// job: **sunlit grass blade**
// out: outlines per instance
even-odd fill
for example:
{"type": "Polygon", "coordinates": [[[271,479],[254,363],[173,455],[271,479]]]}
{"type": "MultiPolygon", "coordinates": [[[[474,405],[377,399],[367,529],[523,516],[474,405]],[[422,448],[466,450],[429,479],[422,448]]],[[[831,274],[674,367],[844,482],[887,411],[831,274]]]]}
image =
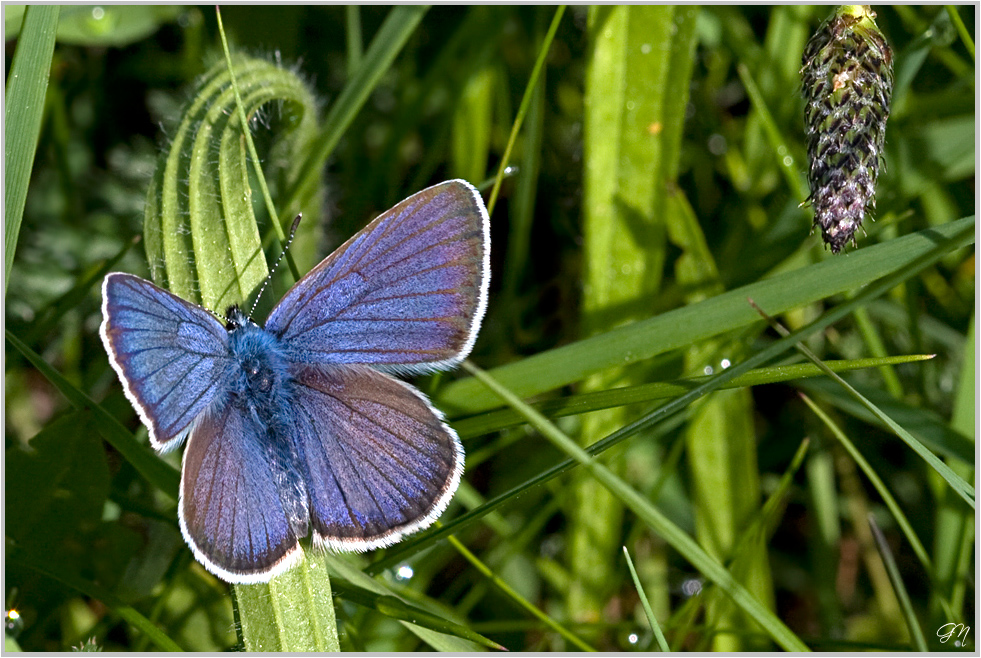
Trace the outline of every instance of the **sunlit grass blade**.
{"type": "Polygon", "coordinates": [[[7,78],[4,100],[5,158],[4,168],[5,208],[4,212],[5,234],[5,266],[4,285],[5,293],[9,282],[21,224],[45,107],[45,98],[54,49],[59,10],[58,5],[30,5],[25,12],[20,35],[7,78]]]}
{"type": "Polygon", "coordinates": [[[777,644],[790,651],[807,651],[806,645],[772,613],[735,580],[725,568],[710,556],[692,539],[663,515],[645,498],[629,487],[546,419],[491,377],[468,362],[462,365],[503,400],[524,415],[533,426],[558,448],[588,470],[590,474],[605,486],[687,560],[732,597],[735,602],[766,630],[777,644]]]}
{"type": "Polygon", "coordinates": [[[525,116],[528,111],[533,95],[543,68],[546,57],[565,10],[565,5],[559,5],[556,10],[547,34],[544,39],[534,66],[530,75],[517,113],[513,122],[509,137],[487,205],[488,213],[492,215],[504,176],[505,171],[509,165],[510,155],[525,116]]]}
{"type": "MultiPolygon", "coordinates": [[[[671,398],[685,393],[710,380],[712,376],[702,376],[683,380],[634,385],[587,393],[569,395],[558,399],[532,403],[532,407],[551,419],[580,414],[601,409],[671,398]]],[[[757,386],[822,376],[823,372],[815,365],[808,363],[766,367],[753,370],[722,385],[718,390],[757,386]]],[[[455,420],[451,423],[461,438],[466,439],[522,424],[526,421],[513,409],[498,409],[473,416],[455,420]]],[[[834,361],[825,362],[834,372],[847,372],[881,366],[914,362],[932,358],[932,355],[907,355],[891,357],[834,361]]]]}
{"type": "Polygon", "coordinates": [[[595,650],[529,601],[494,573],[460,542],[452,536],[448,538],[452,544],[474,568],[487,578],[509,598],[540,621],[548,628],[556,632],[580,650],[585,651],[595,651],[595,650]]]}

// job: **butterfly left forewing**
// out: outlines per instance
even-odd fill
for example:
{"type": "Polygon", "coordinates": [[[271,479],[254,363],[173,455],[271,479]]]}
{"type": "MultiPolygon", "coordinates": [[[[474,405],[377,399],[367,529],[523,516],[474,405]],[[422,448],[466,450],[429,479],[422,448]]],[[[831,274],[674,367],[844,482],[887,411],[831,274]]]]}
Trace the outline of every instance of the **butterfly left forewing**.
{"type": "Polygon", "coordinates": [[[127,396],[148,428],[151,442],[155,448],[166,450],[178,445],[199,415],[215,402],[222,390],[231,368],[226,329],[210,314],[143,279],[129,274],[111,273],[104,279],[102,338],[111,363],[119,376],[127,396]]]}
{"type": "MultiPolygon", "coordinates": [[[[290,519],[283,502],[284,489],[290,478],[276,477],[284,473],[271,463],[267,430],[245,409],[229,403],[202,416],[192,431],[183,458],[179,518],[182,534],[198,560],[210,571],[228,582],[239,583],[264,582],[290,567],[300,556],[296,520],[303,528],[300,534],[306,534],[306,519],[290,519]]],[[[291,473],[293,480],[302,476],[291,473]]]]}
{"type": "Polygon", "coordinates": [[[429,526],[444,510],[458,485],[463,471],[463,450],[458,438],[418,391],[402,382],[365,367],[324,368],[315,366],[298,368],[295,374],[296,388],[291,409],[293,440],[303,454],[310,502],[311,527],[315,543],[336,550],[368,550],[396,543],[402,536],[429,526]]]}

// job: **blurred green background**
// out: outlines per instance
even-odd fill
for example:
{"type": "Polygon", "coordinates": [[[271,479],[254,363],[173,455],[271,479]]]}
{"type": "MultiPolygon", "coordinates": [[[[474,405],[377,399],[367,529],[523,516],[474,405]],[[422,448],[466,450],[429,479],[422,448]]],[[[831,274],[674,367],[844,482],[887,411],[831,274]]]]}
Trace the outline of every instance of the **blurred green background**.
{"type": "MultiPolygon", "coordinates": [[[[492,217],[492,282],[488,313],[471,359],[530,401],[539,402],[563,432],[585,446],[622,429],[693,386],[689,378],[718,373],[773,344],[779,336],[758,319],[720,324],[698,302],[771,280],[788,301],[775,311],[792,330],[818,319],[929,248],[930,239],[976,211],[974,6],[877,6],[877,22],[894,49],[896,84],[875,216],[849,253],[832,257],[809,228],[799,75],[801,51],[831,7],[569,7],[561,17],[536,87],[528,87],[556,7],[431,7],[387,64],[370,60],[391,7],[229,6],[221,13],[233,52],[267,61],[295,76],[312,99],[299,107],[318,127],[303,153],[277,151],[277,135],[297,116],[288,103],[272,100],[249,122],[265,167],[312,177],[308,194],[289,200],[290,174],[267,174],[282,218],[296,199],[308,220],[294,248],[303,272],[378,213],[427,185],[458,176],[482,185],[487,200],[524,97],[528,100],[492,217]],[[331,112],[363,70],[377,71],[350,120],[331,123],[331,112]],[[683,387],[665,392],[642,387],[684,378],[683,387]],[[672,308],[687,311],[678,322],[655,323],[672,308]]],[[[101,276],[108,269],[149,276],[143,214],[157,160],[168,152],[199,76],[223,59],[213,7],[71,6],[60,11],[36,146],[10,132],[30,123],[11,102],[24,8],[6,5],[7,200],[20,165],[26,190],[23,213],[6,204],[5,587],[7,647],[62,652],[93,638],[106,651],[161,648],[133,624],[133,614],[147,619],[183,650],[214,651],[240,646],[228,587],[196,565],[177,528],[174,501],[104,439],[105,423],[90,405],[68,402],[64,386],[86,394],[145,444],[146,436],[110,368],[98,335],[101,276]],[[12,339],[41,356],[63,379],[62,386],[29,362],[12,339]]],[[[803,643],[816,650],[974,649],[974,636],[939,638],[938,628],[975,618],[974,510],[935,471],[832,380],[767,373],[776,383],[717,391],[641,428],[598,460],[719,563],[803,643]],[[878,474],[910,522],[906,531],[866,473],[878,474]],[[854,442],[870,468],[864,474],[831,427],[854,442]],[[866,518],[872,516],[885,535],[887,549],[876,546],[866,518]],[[803,463],[792,460],[806,437],[810,441],[803,463]],[[799,392],[816,401],[826,421],[806,405],[799,392]]],[[[416,379],[456,425],[467,451],[467,473],[445,523],[503,494],[503,504],[454,532],[497,582],[445,540],[399,546],[352,561],[422,608],[515,650],[649,650],[655,640],[640,599],[648,599],[672,650],[774,650],[779,645],[630,504],[582,467],[513,494],[567,456],[517,417],[492,416],[500,402],[461,372],[416,379]],[[643,597],[630,577],[621,546],[636,563],[643,597]]],[[[824,360],[935,353],[933,360],[854,371],[844,377],[969,483],[974,483],[975,255],[969,238],[806,342],[824,360]]],[[[378,605],[334,588],[342,650],[431,650],[378,605]]],[[[269,262],[278,254],[259,192],[251,197],[269,262]]],[[[267,308],[291,281],[282,273],[267,308]]],[[[179,453],[163,458],[179,469],[179,453]]]]}

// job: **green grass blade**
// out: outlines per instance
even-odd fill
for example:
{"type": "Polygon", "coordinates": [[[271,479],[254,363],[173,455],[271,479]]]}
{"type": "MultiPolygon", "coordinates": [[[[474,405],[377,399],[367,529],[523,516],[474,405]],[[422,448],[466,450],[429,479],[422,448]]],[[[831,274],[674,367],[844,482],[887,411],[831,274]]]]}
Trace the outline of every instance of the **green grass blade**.
{"type": "MultiPolygon", "coordinates": [[[[972,509],[975,507],[975,488],[958,475],[904,428],[831,370],[824,371],[856,400],[865,407],[912,449],[951,486],[972,509]]],[[[820,368],[823,364],[804,344],[798,344],[797,348],[820,368]]],[[[784,336],[788,335],[785,329],[775,324],[775,328],[784,336]]]]}
{"type": "Polygon", "coordinates": [[[556,9],[550,26],[541,46],[535,63],[526,85],[525,90],[512,126],[508,141],[503,154],[487,206],[488,214],[492,215],[504,177],[505,172],[509,165],[510,155],[525,117],[528,111],[544,65],[545,60],[565,10],[565,5],[559,5],[556,9]]]}
{"type": "Polygon", "coordinates": [[[868,520],[875,542],[900,605],[916,650],[922,652],[927,652],[929,649],[917,618],[894,556],[888,542],[875,521],[874,517],[870,514],[868,520]]]}
{"type": "MultiPolygon", "coordinates": [[[[403,599],[398,593],[390,589],[383,583],[370,577],[356,568],[345,559],[339,556],[327,554],[325,558],[330,570],[353,585],[369,592],[385,596],[392,596],[403,599]]],[[[480,650],[480,645],[469,640],[438,632],[401,619],[400,623],[419,638],[438,651],[459,652],[471,652],[480,650]]]]}
{"type": "Polygon", "coordinates": [[[392,595],[381,594],[356,587],[336,577],[333,581],[333,588],[337,596],[394,619],[411,622],[416,625],[447,635],[453,635],[496,651],[505,650],[503,646],[473,631],[469,628],[402,600],[392,595]]]}
{"type": "Polygon", "coordinates": [[[525,610],[541,622],[548,628],[556,632],[580,650],[591,652],[596,651],[574,634],[553,619],[524,597],[491,570],[460,542],[452,535],[449,540],[460,554],[485,577],[487,578],[510,599],[521,608],[525,610]]]}
{"type": "MultiPolygon", "coordinates": [[[[927,553],[902,509],[885,484],[853,443],[830,417],[826,414],[806,395],[801,395],[804,401],[839,441],[859,467],[876,490],[890,511],[931,581],[935,581],[936,577],[932,561],[927,553]]],[[[943,604],[949,614],[951,609],[948,603],[944,600],[943,604]]]]}
{"type": "Polygon", "coordinates": [[[710,556],[682,530],[672,523],[645,498],[628,486],[546,419],[520,400],[517,396],[485,373],[468,362],[464,362],[463,366],[503,400],[524,415],[532,425],[556,446],[585,468],[666,541],[706,576],[733,598],[735,602],[763,627],[777,644],[790,651],[807,651],[807,646],[747,590],[735,580],[725,568],[710,556]]]}
{"type": "MultiPolygon", "coordinates": [[[[971,467],[974,462],[974,442],[965,434],[954,429],[937,413],[927,409],[912,408],[902,400],[897,400],[876,386],[855,386],[860,393],[932,450],[946,457],[956,459],[962,465],[971,467]]],[[[799,383],[799,388],[811,395],[858,419],[883,428],[888,427],[868,409],[834,382],[826,379],[813,378],[799,383]]]]}
{"type": "Polygon", "coordinates": [[[624,546],[623,551],[635,588],[639,596],[649,623],[655,636],[658,647],[661,652],[668,652],[670,649],[658,623],[643,588],[627,548],[624,546]]]}
{"type": "Polygon", "coordinates": [[[54,48],[59,9],[58,5],[31,5],[26,10],[20,36],[14,53],[5,91],[5,165],[5,209],[4,213],[5,231],[5,267],[4,286],[6,291],[14,258],[44,112],[46,94],[54,48]]]}
{"type": "MultiPolygon", "coordinates": [[[[759,321],[759,317],[745,301],[750,296],[769,313],[776,314],[881,280],[872,286],[884,292],[880,281],[887,281],[893,286],[916,275],[921,270],[944,255],[974,242],[974,216],[882,243],[869,246],[849,255],[848,259],[829,260],[789,272],[718,295],[697,304],[677,309],[494,369],[490,373],[520,396],[531,396],[580,380],[594,372],[643,360],[727,332],[743,328],[759,321]]],[[[435,396],[436,405],[454,414],[474,413],[499,406],[499,402],[474,379],[468,378],[450,383],[435,396]]],[[[854,299],[834,309],[833,314],[858,306],[854,299]]]]}
{"type": "MultiPolygon", "coordinates": [[[[558,399],[532,403],[533,408],[552,419],[615,407],[666,399],[681,395],[710,380],[711,375],[670,382],[660,382],[620,387],[614,389],[566,396],[558,399]]],[[[725,390],[784,382],[821,376],[823,372],[810,362],[785,366],[774,366],[752,370],[720,386],[718,390],[725,390]]],[[[525,423],[524,419],[514,410],[506,408],[487,412],[470,417],[455,420],[451,423],[461,438],[467,439],[525,423]]],[[[931,354],[824,362],[835,372],[845,372],[888,365],[910,363],[932,358],[931,354]]],[[[969,455],[966,445],[961,454],[969,455]]]]}
{"type": "MultiPolygon", "coordinates": [[[[696,6],[590,6],[587,17],[588,48],[584,104],[582,335],[598,335],[649,315],[660,290],[666,256],[668,191],[676,182],[695,44],[696,6]]],[[[576,620],[599,619],[610,596],[621,538],[619,518],[623,515],[623,507],[603,486],[584,474],[575,474],[569,509],[569,567],[580,576],[572,581],[568,598],[569,615],[576,620]]],[[[631,412],[623,407],[583,417],[579,442],[587,445],[623,425],[631,412]]],[[[614,367],[606,372],[594,373],[581,384],[585,392],[644,382],[645,372],[614,367]]],[[[658,610],[667,606],[666,587],[654,587],[658,610]]],[[[651,454],[644,472],[656,469],[656,454],[651,454]]]]}
{"type": "MultiPolygon", "coordinates": [[[[328,113],[317,141],[317,147],[306,159],[302,167],[303,177],[288,189],[286,197],[290,205],[303,198],[307,198],[321,177],[323,167],[344,133],[416,28],[429,6],[396,6],[391,11],[373,39],[356,74],[350,79],[328,113]]],[[[281,216],[280,221],[288,221],[291,217],[281,216]]]]}

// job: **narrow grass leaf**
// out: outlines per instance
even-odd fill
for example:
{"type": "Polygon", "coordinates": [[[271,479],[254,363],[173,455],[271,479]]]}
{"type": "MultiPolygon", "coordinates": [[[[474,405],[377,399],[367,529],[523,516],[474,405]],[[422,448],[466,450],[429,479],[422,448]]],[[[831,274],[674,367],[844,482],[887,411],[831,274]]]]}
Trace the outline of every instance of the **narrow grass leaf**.
{"type": "MultiPolygon", "coordinates": [[[[885,484],[854,444],[828,415],[806,395],[801,394],[802,399],[842,445],[859,467],[873,486],[893,516],[924,569],[929,579],[935,583],[936,577],[932,561],[927,553],[902,509],[885,484]]],[[[942,598],[942,605],[946,608],[947,618],[953,618],[951,609],[946,599],[942,598]]]]}
{"type": "MultiPolygon", "coordinates": [[[[369,592],[385,596],[393,596],[400,599],[402,598],[398,593],[390,589],[383,583],[370,577],[339,556],[325,554],[324,558],[331,571],[353,585],[369,592]]],[[[471,652],[480,650],[480,645],[467,639],[457,637],[433,630],[401,619],[400,623],[412,633],[438,651],[455,652],[471,652]]]]}
{"type": "MultiPolygon", "coordinates": [[[[318,146],[303,161],[301,178],[287,188],[285,208],[290,208],[301,199],[308,198],[320,179],[324,165],[344,133],[412,34],[427,11],[429,6],[405,6],[394,6],[373,39],[356,74],[348,82],[332,106],[316,141],[318,146]]],[[[287,222],[292,215],[281,215],[280,222],[287,222]]]]}
{"type": "MultiPolygon", "coordinates": [[[[856,385],[855,389],[929,448],[939,454],[956,460],[967,467],[974,464],[974,443],[968,436],[952,427],[937,413],[929,409],[912,408],[901,400],[897,400],[877,387],[856,385]]],[[[887,426],[866,407],[834,382],[826,379],[812,378],[801,382],[796,386],[810,395],[858,419],[885,429],[887,426]]]]}
{"type": "Polygon", "coordinates": [[[406,602],[392,595],[379,594],[354,586],[339,578],[333,578],[333,589],[337,596],[394,619],[405,621],[448,635],[454,635],[481,645],[493,650],[506,650],[501,645],[460,624],[406,602]]]}
{"type": "Polygon", "coordinates": [[[448,540],[456,549],[473,567],[487,578],[509,598],[540,621],[547,627],[556,632],[580,650],[590,652],[596,651],[594,649],[534,605],[494,573],[458,540],[451,535],[448,540]]]}
{"type": "MultiPolygon", "coordinates": [[[[918,440],[838,375],[827,368],[826,373],[855,399],[865,407],[911,448],[939,474],[964,501],[974,509],[975,505],[975,491],[973,487],[943,462],[918,440]]],[[[819,367],[824,366],[820,359],[803,344],[798,344],[797,349],[819,367]]],[[[784,336],[790,335],[786,329],[774,322],[773,327],[784,336]]]]}
{"type": "MultiPolygon", "coordinates": [[[[713,376],[701,376],[687,379],[619,387],[612,389],[565,396],[559,399],[531,403],[532,407],[550,419],[582,414],[601,409],[671,398],[685,393],[710,380],[713,376]]],[[[720,386],[718,390],[724,390],[770,384],[816,377],[824,374],[818,367],[809,363],[766,367],[750,371],[720,386]]],[[[507,408],[486,412],[470,417],[453,420],[451,424],[461,438],[465,439],[520,425],[526,422],[515,410],[507,408]]],[[[845,372],[888,365],[908,363],[934,358],[930,355],[904,355],[891,357],[833,361],[824,362],[835,372],[845,372]]]]}
{"type": "Polygon", "coordinates": [[[5,90],[4,189],[5,261],[4,289],[6,293],[15,253],[44,112],[46,94],[54,49],[59,10],[58,5],[30,5],[25,11],[20,37],[14,52],[5,90]]]}
{"type": "Polygon", "coordinates": [[[868,520],[875,542],[900,605],[916,650],[922,652],[927,652],[929,649],[917,618],[894,556],[885,537],[875,521],[874,517],[870,513],[868,520]]]}
{"type": "Polygon", "coordinates": [[[655,636],[658,647],[661,652],[669,652],[670,648],[668,647],[667,642],[652,610],[649,602],[626,546],[624,546],[623,551],[634,585],[645,611],[649,623],[655,636]]]}

